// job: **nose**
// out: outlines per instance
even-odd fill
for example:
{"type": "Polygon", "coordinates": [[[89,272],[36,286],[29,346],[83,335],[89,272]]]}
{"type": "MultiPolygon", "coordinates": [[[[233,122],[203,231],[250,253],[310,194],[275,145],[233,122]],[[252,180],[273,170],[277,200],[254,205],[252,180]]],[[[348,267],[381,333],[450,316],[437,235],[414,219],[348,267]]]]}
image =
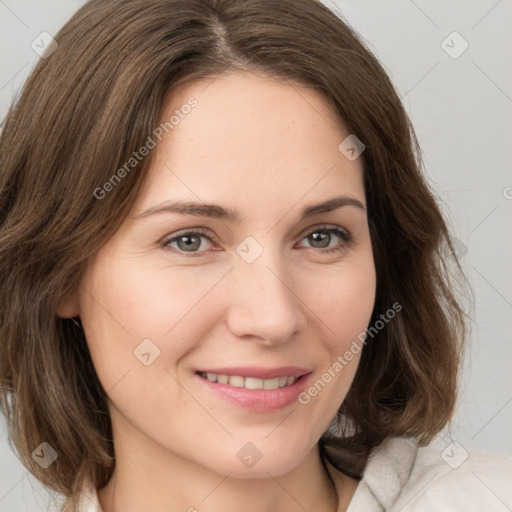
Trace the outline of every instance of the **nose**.
{"type": "Polygon", "coordinates": [[[265,250],[262,255],[252,263],[248,263],[241,258],[236,260],[235,267],[231,272],[227,293],[228,305],[227,323],[230,330],[237,337],[256,340],[264,345],[275,345],[283,343],[291,339],[294,334],[304,329],[306,321],[303,310],[305,306],[298,291],[294,289],[294,283],[290,272],[285,269],[282,261],[272,255],[270,250],[265,250]]]}

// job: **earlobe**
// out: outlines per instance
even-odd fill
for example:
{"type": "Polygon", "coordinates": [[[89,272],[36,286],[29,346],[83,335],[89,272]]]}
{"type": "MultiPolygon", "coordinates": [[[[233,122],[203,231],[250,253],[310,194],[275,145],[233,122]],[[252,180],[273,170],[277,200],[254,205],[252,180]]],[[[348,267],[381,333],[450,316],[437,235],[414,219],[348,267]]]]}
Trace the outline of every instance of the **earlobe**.
{"type": "Polygon", "coordinates": [[[72,295],[62,299],[57,308],[56,313],[58,317],[65,318],[72,318],[80,315],[80,310],[77,295],[75,291],[72,295]]]}

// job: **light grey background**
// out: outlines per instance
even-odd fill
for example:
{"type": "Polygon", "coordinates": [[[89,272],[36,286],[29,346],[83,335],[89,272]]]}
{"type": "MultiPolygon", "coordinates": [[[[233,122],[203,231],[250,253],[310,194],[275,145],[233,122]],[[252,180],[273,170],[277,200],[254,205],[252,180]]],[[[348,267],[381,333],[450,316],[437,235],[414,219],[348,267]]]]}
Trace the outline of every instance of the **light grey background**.
{"type": "MultiPolygon", "coordinates": [[[[435,443],[444,448],[455,440],[466,450],[477,449],[512,454],[512,282],[511,260],[512,250],[512,174],[511,170],[512,112],[512,0],[386,0],[324,0],[325,4],[337,11],[363,36],[384,65],[397,87],[410,114],[422,147],[427,171],[442,203],[475,293],[475,303],[472,311],[473,329],[470,351],[466,361],[459,407],[451,431],[438,436],[435,443]],[[459,56],[465,40],[469,47],[459,56]]],[[[4,117],[10,102],[28,75],[38,57],[31,47],[32,41],[43,31],[54,35],[75,10],[85,2],[77,0],[0,0],[0,119],[4,117]]],[[[9,447],[2,424],[0,431],[0,512],[45,511],[46,490],[28,474],[9,447]]]]}

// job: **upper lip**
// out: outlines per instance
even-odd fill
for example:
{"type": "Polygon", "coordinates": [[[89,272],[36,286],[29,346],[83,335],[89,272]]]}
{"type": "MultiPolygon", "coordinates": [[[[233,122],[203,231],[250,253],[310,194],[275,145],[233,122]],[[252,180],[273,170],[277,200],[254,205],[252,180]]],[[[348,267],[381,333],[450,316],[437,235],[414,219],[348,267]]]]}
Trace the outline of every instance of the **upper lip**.
{"type": "Polygon", "coordinates": [[[311,370],[307,368],[294,366],[284,366],[272,368],[264,367],[254,367],[244,366],[242,367],[216,368],[201,369],[196,371],[201,372],[214,373],[218,375],[236,376],[247,377],[252,377],[264,379],[271,379],[277,377],[288,376],[286,377],[292,376],[297,378],[310,372],[311,370]]]}

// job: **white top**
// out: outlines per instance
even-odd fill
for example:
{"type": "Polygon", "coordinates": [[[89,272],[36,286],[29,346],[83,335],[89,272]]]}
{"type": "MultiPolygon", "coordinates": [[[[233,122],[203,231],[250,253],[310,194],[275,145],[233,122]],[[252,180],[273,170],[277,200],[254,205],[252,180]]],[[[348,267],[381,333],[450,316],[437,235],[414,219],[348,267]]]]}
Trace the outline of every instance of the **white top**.
{"type": "MultiPolygon", "coordinates": [[[[512,512],[512,458],[504,455],[477,451],[466,452],[459,444],[453,443],[443,450],[429,446],[419,448],[406,437],[388,438],[371,452],[361,480],[346,512],[512,512]]],[[[90,489],[83,492],[80,512],[102,512],[95,489],[90,489]]]]}

